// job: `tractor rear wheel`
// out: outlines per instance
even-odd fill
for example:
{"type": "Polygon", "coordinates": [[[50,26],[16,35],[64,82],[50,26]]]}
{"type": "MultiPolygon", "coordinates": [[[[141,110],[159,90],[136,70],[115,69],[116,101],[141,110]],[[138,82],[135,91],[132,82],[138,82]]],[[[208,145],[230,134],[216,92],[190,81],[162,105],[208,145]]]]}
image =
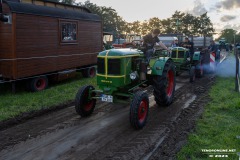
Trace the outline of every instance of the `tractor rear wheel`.
{"type": "Polygon", "coordinates": [[[78,114],[83,117],[86,117],[92,114],[94,110],[96,103],[96,99],[91,99],[97,94],[94,92],[90,92],[95,89],[94,88],[94,87],[90,85],[86,85],[79,89],[78,93],[76,94],[75,103],[75,109],[78,114]]]}
{"type": "Polygon", "coordinates": [[[194,82],[196,77],[196,72],[195,74],[196,70],[196,67],[195,66],[191,66],[190,71],[190,82],[194,82]]]}
{"type": "Polygon", "coordinates": [[[160,106],[167,106],[171,104],[173,100],[175,89],[176,82],[175,77],[175,66],[173,62],[169,60],[168,60],[165,65],[163,72],[161,76],[154,76],[153,79],[153,84],[154,92],[153,92],[155,99],[156,103],[160,106]]]}
{"type": "Polygon", "coordinates": [[[147,121],[148,114],[149,110],[149,99],[147,93],[140,91],[138,91],[134,96],[132,102],[131,101],[130,112],[130,124],[136,129],[140,129],[144,127],[147,121]]]}

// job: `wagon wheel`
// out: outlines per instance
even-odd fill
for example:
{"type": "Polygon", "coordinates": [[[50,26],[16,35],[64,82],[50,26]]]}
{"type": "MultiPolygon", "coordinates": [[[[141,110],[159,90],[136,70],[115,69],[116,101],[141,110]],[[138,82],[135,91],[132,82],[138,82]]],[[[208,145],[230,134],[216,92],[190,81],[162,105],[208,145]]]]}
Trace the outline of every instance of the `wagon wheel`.
{"type": "Polygon", "coordinates": [[[154,90],[153,95],[154,93],[155,100],[159,107],[160,106],[167,106],[171,104],[172,103],[175,91],[176,80],[175,79],[175,66],[173,62],[169,60],[168,60],[165,65],[162,75],[154,76],[153,79],[153,86],[154,90]]]}
{"type": "Polygon", "coordinates": [[[147,121],[148,114],[149,110],[149,99],[147,93],[140,91],[138,91],[134,96],[132,102],[131,101],[130,112],[130,124],[136,129],[140,129],[144,127],[147,121]]]}
{"type": "Polygon", "coordinates": [[[83,76],[87,78],[93,78],[96,74],[96,68],[94,67],[90,67],[84,70],[83,71],[83,76]]]}
{"type": "Polygon", "coordinates": [[[191,66],[190,70],[189,74],[190,72],[190,82],[194,82],[196,77],[195,71],[196,73],[196,67],[195,66],[191,66]]]}
{"type": "Polygon", "coordinates": [[[31,79],[29,84],[30,86],[30,90],[33,92],[35,92],[43,90],[47,88],[48,86],[48,80],[47,76],[41,76],[39,77],[38,77],[31,79]]]}
{"type": "Polygon", "coordinates": [[[91,91],[94,90],[94,87],[90,85],[86,85],[79,89],[79,90],[76,96],[75,101],[75,109],[77,113],[83,117],[86,117],[92,114],[94,110],[96,103],[96,99],[92,99],[96,94],[97,93],[91,91]]]}

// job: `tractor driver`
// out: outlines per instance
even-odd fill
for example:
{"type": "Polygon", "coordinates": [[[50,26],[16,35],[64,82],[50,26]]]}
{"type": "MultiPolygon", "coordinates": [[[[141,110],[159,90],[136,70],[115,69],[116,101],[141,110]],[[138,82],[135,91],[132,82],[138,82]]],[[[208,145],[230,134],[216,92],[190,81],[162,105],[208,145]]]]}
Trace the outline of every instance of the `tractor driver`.
{"type": "Polygon", "coordinates": [[[154,49],[154,45],[159,45],[164,49],[169,51],[169,49],[160,41],[158,37],[160,33],[160,30],[158,29],[154,29],[151,34],[150,32],[149,34],[148,34],[143,37],[143,48],[142,52],[143,50],[145,57],[146,55],[147,63],[149,64],[152,53],[153,55],[154,49]]]}
{"type": "Polygon", "coordinates": [[[189,49],[190,55],[188,56],[192,57],[194,53],[194,43],[190,41],[188,37],[185,37],[185,41],[182,46],[188,49],[189,49]]]}

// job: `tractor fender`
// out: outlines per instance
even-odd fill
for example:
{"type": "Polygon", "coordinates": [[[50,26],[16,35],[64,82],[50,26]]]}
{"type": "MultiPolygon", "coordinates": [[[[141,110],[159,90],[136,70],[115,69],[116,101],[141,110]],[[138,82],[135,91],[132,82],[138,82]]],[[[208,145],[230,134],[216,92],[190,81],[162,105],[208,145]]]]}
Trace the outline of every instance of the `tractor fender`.
{"type": "Polygon", "coordinates": [[[151,75],[162,75],[165,65],[167,61],[172,61],[172,59],[168,57],[162,57],[157,60],[155,62],[152,67],[152,70],[151,75]]]}
{"type": "Polygon", "coordinates": [[[199,61],[201,57],[200,56],[200,51],[196,51],[198,52],[194,52],[193,57],[193,59],[191,60],[195,61],[199,61]]]}

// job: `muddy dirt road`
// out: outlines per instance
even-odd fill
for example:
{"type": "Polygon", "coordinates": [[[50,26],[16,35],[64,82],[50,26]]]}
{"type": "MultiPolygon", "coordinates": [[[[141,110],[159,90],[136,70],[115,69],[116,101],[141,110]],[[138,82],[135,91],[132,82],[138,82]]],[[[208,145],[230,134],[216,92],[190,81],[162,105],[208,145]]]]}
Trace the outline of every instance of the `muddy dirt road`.
{"type": "Polygon", "coordinates": [[[36,117],[22,124],[17,125],[4,130],[0,131],[0,159],[22,159],[26,160],[41,159],[47,160],[48,159],[92,159],[94,160],[103,159],[169,159],[174,158],[179,149],[185,144],[188,133],[192,131],[194,127],[195,121],[201,115],[204,106],[208,100],[207,91],[213,83],[214,79],[212,75],[207,75],[193,83],[189,83],[188,74],[183,74],[177,78],[177,90],[175,93],[174,103],[168,107],[158,107],[155,103],[152,93],[149,87],[150,107],[149,118],[146,127],[137,131],[132,128],[129,123],[129,105],[115,105],[104,103],[98,104],[92,116],[88,118],[80,118],[76,113],[74,107],[70,107],[59,110],[55,112],[48,113],[44,116],[36,117]]]}

